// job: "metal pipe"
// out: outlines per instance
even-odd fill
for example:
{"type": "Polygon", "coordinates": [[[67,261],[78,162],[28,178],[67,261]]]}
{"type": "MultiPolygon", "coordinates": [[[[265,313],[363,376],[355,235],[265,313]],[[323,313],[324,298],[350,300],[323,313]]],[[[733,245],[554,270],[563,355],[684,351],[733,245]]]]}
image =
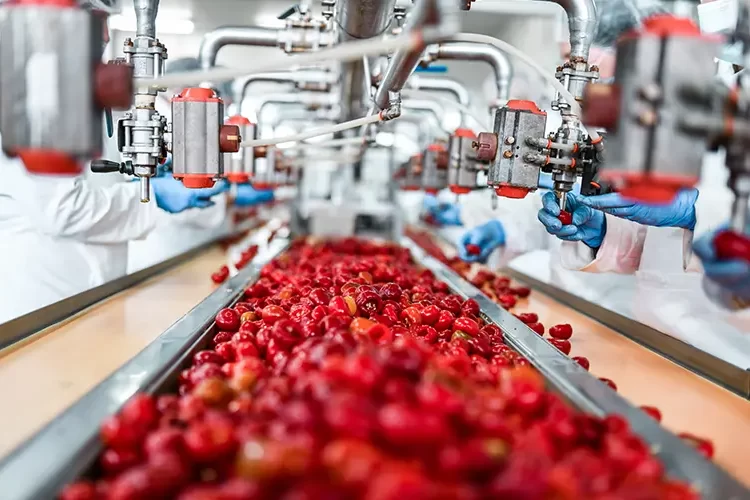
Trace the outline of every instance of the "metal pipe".
{"type": "MultiPolygon", "coordinates": [[[[366,39],[382,35],[390,25],[393,16],[396,0],[340,0],[336,6],[335,21],[339,28],[339,42],[358,39],[366,39]]],[[[347,117],[361,116],[369,105],[370,96],[364,91],[372,84],[365,81],[369,72],[369,59],[363,57],[363,60],[346,63],[342,65],[343,74],[342,101],[347,117]]]]}
{"type": "Polygon", "coordinates": [[[507,55],[496,47],[486,44],[463,42],[455,42],[447,41],[437,45],[435,50],[430,55],[436,60],[464,60],[485,62],[491,66],[494,75],[497,101],[494,106],[504,105],[510,97],[510,88],[513,76],[513,67],[507,55]]]}
{"type": "Polygon", "coordinates": [[[589,52],[595,36],[597,27],[597,9],[594,0],[545,0],[555,2],[564,9],[567,15],[568,21],[570,45],[571,45],[570,60],[573,62],[588,62],[589,52]]]}
{"type": "MultiPolygon", "coordinates": [[[[417,99],[402,99],[402,109],[428,113],[435,117],[438,127],[442,130],[448,132],[444,127],[445,109],[435,101],[424,99],[425,100],[417,99]]],[[[405,114],[401,116],[408,116],[405,114]]]]}
{"type": "Polygon", "coordinates": [[[156,26],[155,24],[159,6],[159,0],[134,0],[134,5],[136,20],[136,37],[143,37],[156,38],[156,26]]]}
{"type": "Polygon", "coordinates": [[[338,82],[338,76],[335,72],[321,71],[285,71],[277,72],[260,73],[244,77],[233,82],[233,91],[236,102],[240,102],[244,99],[248,92],[249,87],[254,83],[262,82],[275,83],[302,84],[310,82],[319,83],[322,85],[333,85],[338,82]]]}
{"type": "MultiPolygon", "coordinates": [[[[415,50],[398,50],[392,57],[375,97],[375,103],[381,111],[389,107],[389,92],[400,92],[418,64],[421,58],[423,48],[415,50]]],[[[420,0],[411,11],[407,31],[420,31],[426,26],[436,26],[443,21],[444,12],[447,4],[442,0],[420,0]]],[[[448,2],[454,4],[456,2],[448,2]]]]}
{"type": "Polygon", "coordinates": [[[449,78],[439,77],[433,77],[425,78],[415,74],[411,76],[407,83],[407,87],[418,90],[435,91],[440,91],[450,93],[456,98],[457,102],[464,106],[469,107],[471,103],[470,95],[467,89],[460,83],[449,78]]]}
{"type": "Polygon", "coordinates": [[[223,47],[229,45],[240,45],[270,47],[277,47],[279,42],[281,32],[276,29],[250,26],[244,27],[234,27],[228,26],[219,28],[205,34],[201,43],[198,57],[201,69],[205,70],[213,68],[215,65],[218,52],[223,47]]]}

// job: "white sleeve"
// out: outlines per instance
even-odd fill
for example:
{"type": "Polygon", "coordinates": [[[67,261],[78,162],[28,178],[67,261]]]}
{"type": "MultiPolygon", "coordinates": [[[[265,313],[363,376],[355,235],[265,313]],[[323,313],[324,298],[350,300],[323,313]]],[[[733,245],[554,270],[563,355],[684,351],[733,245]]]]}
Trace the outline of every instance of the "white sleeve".
{"type": "Polygon", "coordinates": [[[26,173],[22,163],[18,160],[14,174],[9,180],[8,194],[21,205],[25,214],[39,231],[52,236],[102,244],[124,242],[145,237],[155,226],[159,210],[154,201],[147,204],[140,202],[139,184],[134,182],[119,182],[112,186],[93,187],[82,177],[46,177],[26,173]]]}
{"type": "Polygon", "coordinates": [[[505,232],[506,242],[502,250],[502,262],[508,262],[518,256],[534,250],[546,249],[549,240],[548,234],[538,219],[538,213],[542,206],[541,195],[537,193],[532,193],[519,200],[501,198],[494,218],[501,223],[505,232]]]}
{"type": "Polygon", "coordinates": [[[560,257],[562,266],[567,269],[596,273],[612,272],[622,274],[634,274],[639,268],[647,232],[647,227],[634,222],[605,214],[607,225],[607,231],[600,248],[596,252],[581,242],[563,242],[560,251],[560,257]]]}

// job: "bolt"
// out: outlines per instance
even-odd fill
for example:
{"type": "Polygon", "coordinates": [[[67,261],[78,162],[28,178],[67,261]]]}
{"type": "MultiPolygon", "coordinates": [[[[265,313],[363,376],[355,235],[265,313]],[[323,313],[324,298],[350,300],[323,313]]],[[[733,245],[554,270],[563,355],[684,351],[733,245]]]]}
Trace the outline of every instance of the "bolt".
{"type": "Polygon", "coordinates": [[[590,69],[591,72],[599,72],[599,67],[596,65],[592,65],[590,69]]]}
{"type": "Polygon", "coordinates": [[[508,136],[507,138],[506,136],[505,142],[507,145],[511,145],[515,143],[515,138],[512,136],[508,136]]]}
{"type": "Polygon", "coordinates": [[[638,115],[638,119],[641,124],[645,126],[654,126],[656,123],[658,118],[656,114],[653,110],[647,110],[642,112],[638,115]]]}
{"type": "Polygon", "coordinates": [[[652,82],[644,85],[638,90],[642,98],[646,100],[651,102],[655,102],[662,98],[662,92],[660,86],[652,82]]]}
{"type": "Polygon", "coordinates": [[[512,158],[513,154],[514,153],[510,150],[505,150],[503,153],[503,157],[507,159],[508,159],[512,158]]]}

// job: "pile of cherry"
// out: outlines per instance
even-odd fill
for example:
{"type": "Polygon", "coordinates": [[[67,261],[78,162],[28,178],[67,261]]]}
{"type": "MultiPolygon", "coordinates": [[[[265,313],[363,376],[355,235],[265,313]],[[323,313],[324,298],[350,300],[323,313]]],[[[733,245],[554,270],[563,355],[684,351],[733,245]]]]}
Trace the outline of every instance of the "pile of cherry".
{"type": "Polygon", "coordinates": [[[553,499],[558,500],[699,499],[690,486],[666,479],[662,466],[622,417],[612,415],[602,419],[577,412],[545,388],[544,380],[522,357],[504,344],[501,329],[480,319],[478,303],[451,294],[447,285],[414,264],[407,249],[354,240],[313,244],[300,241],[262,270],[260,279],[247,289],[241,302],[218,313],[211,348],[194,354],[192,365],[180,373],[178,394],[137,395],[101,426],[102,452],[93,479],[69,485],[60,495],[63,500],[176,498],[180,500],[287,499],[428,499],[553,499]]]}
{"type": "MultiPolygon", "coordinates": [[[[511,280],[501,274],[492,272],[485,268],[481,268],[474,273],[473,267],[458,258],[448,258],[440,247],[433,241],[433,237],[427,232],[411,228],[406,231],[408,236],[433,257],[447,265],[478,288],[487,296],[507,310],[512,309],[517,303],[519,299],[526,298],[530,295],[531,291],[528,287],[512,286],[511,280]]],[[[549,328],[547,341],[566,355],[570,355],[572,349],[571,338],[574,332],[570,324],[560,324],[549,328]]],[[[707,458],[714,458],[714,447],[711,441],[686,432],[677,435],[707,458]]],[[[522,313],[514,315],[540,336],[545,336],[545,326],[540,322],[537,313],[522,313]]],[[[642,406],[641,410],[660,422],[662,418],[660,409],[650,406],[642,406]]],[[[590,361],[584,356],[575,356],[571,358],[588,371],[590,367],[590,361]]],[[[607,377],[598,379],[609,386],[612,390],[617,391],[616,383],[607,377]]]]}

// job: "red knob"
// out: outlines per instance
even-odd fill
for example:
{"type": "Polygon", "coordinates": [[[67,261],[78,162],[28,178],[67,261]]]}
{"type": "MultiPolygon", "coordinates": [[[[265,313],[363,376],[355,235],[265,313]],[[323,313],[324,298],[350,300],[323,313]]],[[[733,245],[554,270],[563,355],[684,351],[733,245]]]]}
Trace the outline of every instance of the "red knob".
{"type": "Polygon", "coordinates": [[[560,215],[558,216],[558,220],[560,220],[563,225],[571,225],[572,223],[572,214],[569,212],[565,211],[561,211],[560,215]]]}
{"type": "Polygon", "coordinates": [[[220,150],[224,153],[235,153],[239,151],[241,142],[240,128],[236,125],[223,125],[220,130],[220,150]]]}
{"type": "Polygon", "coordinates": [[[131,65],[115,64],[98,64],[94,71],[94,85],[95,101],[100,108],[108,108],[122,110],[128,109],[132,105],[133,91],[133,69],[131,65]]]}

